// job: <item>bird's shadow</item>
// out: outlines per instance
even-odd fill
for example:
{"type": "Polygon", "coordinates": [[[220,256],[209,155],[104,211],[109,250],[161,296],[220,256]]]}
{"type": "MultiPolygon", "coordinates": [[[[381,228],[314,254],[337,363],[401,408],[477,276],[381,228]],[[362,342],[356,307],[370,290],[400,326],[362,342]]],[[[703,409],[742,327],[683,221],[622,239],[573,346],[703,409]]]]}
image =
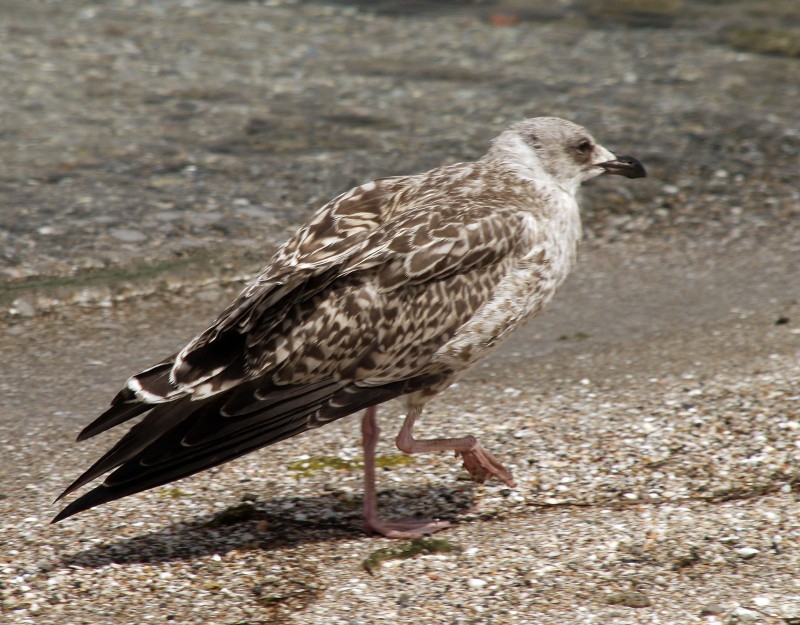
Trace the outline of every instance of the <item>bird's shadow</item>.
{"type": "MultiPolygon", "coordinates": [[[[308,543],[345,541],[362,538],[361,515],[361,496],[344,499],[328,494],[311,497],[295,497],[241,502],[213,515],[207,515],[190,521],[173,524],[159,530],[112,542],[97,544],[78,552],[61,554],[60,564],[65,567],[98,568],[111,564],[158,563],[196,559],[233,550],[243,551],[252,550],[270,551],[290,548],[308,543]]],[[[466,481],[455,488],[442,486],[385,491],[379,494],[380,513],[385,517],[422,516],[453,521],[472,507],[475,484],[466,481]]]]}

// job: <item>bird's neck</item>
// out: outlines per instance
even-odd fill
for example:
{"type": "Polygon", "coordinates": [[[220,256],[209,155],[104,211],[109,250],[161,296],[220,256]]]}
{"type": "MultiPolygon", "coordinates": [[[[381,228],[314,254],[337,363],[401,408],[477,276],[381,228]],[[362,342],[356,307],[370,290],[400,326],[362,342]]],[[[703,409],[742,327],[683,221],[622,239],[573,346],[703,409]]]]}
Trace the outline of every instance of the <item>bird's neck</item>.
{"type": "Polygon", "coordinates": [[[529,211],[537,224],[538,236],[531,253],[537,254],[539,248],[546,250],[547,257],[551,273],[550,278],[554,281],[556,288],[564,280],[574,264],[577,254],[577,249],[582,236],[582,227],[579,206],[575,194],[566,190],[560,185],[551,180],[549,185],[546,179],[530,183],[526,190],[529,195],[529,211]]]}
{"type": "Polygon", "coordinates": [[[576,259],[577,251],[582,235],[582,226],[578,202],[574,194],[562,191],[553,196],[555,207],[547,222],[548,236],[550,238],[553,252],[555,269],[558,275],[557,279],[559,283],[564,279],[571,269],[576,259]]]}

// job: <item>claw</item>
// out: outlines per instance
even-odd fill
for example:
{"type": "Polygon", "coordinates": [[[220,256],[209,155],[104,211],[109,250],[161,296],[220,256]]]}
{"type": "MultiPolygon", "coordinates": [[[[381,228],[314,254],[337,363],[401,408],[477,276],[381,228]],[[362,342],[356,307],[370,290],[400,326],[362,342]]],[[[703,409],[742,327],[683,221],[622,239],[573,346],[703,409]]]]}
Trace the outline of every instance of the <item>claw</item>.
{"type": "Polygon", "coordinates": [[[469,472],[473,480],[478,483],[483,483],[490,477],[494,477],[510,487],[514,487],[513,475],[487,450],[477,442],[474,448],[465,452],[456,452],[456,454],[462,456],[464,468],[469,472]]]}

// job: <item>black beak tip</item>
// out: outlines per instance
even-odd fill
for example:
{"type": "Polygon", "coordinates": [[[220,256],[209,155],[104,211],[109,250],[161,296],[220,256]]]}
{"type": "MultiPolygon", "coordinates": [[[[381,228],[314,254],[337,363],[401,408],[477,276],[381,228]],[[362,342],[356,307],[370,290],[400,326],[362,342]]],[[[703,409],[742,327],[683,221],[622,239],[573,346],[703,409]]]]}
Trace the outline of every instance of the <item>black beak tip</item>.
{"type": "Polygon", "coordinates": [[[617,155],[615,160],[604,163],[601,166],[605,169],[606,173],[620,175],[629,178],[640,178],[648,176],[646,170],[642,163],[637,159],[631,156],[623,155],[617,155]]]}

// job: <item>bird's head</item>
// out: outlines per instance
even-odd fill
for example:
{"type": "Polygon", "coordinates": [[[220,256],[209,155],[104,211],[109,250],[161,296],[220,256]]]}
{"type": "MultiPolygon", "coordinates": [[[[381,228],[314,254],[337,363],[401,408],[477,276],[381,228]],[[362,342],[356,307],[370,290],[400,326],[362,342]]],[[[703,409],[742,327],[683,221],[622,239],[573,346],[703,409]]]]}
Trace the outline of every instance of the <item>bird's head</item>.
{"type": "Polygon", "coordinates": [[[556,117],[538,117],[524,120],[513,125],[495,139],[487,157],[500,158],[520,176],[534,180],[542,180],[548,177],[570,193],[575,193],[582,182],[602,174],[616,174],[631,178],[645,177],[646,172],[642,164],[633,157],[616,155],[598,143],[586,129],[574,123],[556,117]]]}

